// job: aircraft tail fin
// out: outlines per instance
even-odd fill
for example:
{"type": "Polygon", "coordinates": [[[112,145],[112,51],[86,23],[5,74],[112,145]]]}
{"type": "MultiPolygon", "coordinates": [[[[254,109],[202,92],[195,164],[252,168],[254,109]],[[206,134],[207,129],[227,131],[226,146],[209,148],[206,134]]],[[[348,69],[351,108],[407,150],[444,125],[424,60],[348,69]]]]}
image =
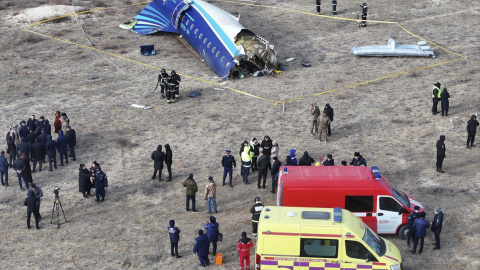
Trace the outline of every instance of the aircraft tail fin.
{"type": "Polygon", "coordinates": [[[161,31],[166,32],[178,33],[179,32],[172,24],[170,19],[171,15],[168,8],[163,7],[163,1],[157,0],[153,0],[150,4],[145,7],[139,14],[135,16],[136,23],[131,30],[137,33],[145,35],[150,34],[161,31]]]}

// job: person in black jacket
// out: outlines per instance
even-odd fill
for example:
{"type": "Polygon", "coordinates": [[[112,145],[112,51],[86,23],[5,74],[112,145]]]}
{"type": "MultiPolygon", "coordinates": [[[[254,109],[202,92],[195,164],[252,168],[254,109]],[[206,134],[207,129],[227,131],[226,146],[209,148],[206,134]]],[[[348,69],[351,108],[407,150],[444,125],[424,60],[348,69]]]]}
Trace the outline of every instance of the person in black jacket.
{"type": "Polygon", "coordinates": [[[5,157],[5,153],[6,152],[2,151],[0,153],[0,174],[1,182],[2,186],[8,186],[8,169],[9,165],[6,158],[5,157]],[[5,183],[4,180],[4,175],[5,177],[5,183]]]}
{"type": "Polygon", "coordinates": [[[167,183],[168,181],[169,183],[172,179],[172,172],[171,167],[173,162],[173,158],[172,151],[169,144],[165,144],[165,163],[167,167],[168,175],[167,183]]]}
{"type": "Polygon", "coordinates": [[[210,265],[209,258],[208,259],[209,246],[209,242],[208,237],[204,234],[203,230],[199,230],[198,233],[199,236],[195,239],[195,243],[193,251],[194,255],[195,253],[197,254],[199,258],[200,264],[199,266],[205,267],[210,265]]]}
{"type": "Polygon", "coordinates": [[[86,198],[88,197],[86,196],[90,196],[91,188],[91,183],[90,179],[91,175],[90,171],[88,169],[85,164],[80,164],[79,171],[79,192],[82,193],[83,197],[86,198]]]}
{"type": "Polygon", "coordinates": [[[152,152],[151,157],[152,160],[154,160],[154,172],[152,178],[152,180],[154,180],[157,174],[157,170],[159,173],[159,181],[162,181],[162,176],[163,164],[165,160],[165,155],[163,151],[162,150],[162,145],[158,145],[157,148],[157,150],[152,152]]]}
{"type": "Polygon", "coordinates": [[[34,160],[33,164],[33,168],[32,172],[36,172],[36,168],[38,162],[39,165],[39,171],[40,173],[42,169],[43,159],[45,155],[44,150],[45,152],[44,146],[41,142],[40,138],[36,138],[36,142],[32,145],[34,155],[33,156],[34,160]]]}
{"type": "Polygon", "coordinates": [[[271,155],[272,141],[269,136],[264,136],[264,140],[262,141],[261,145],[263,152],[263,154],[269,156],[271,155]]]}
{"type": "Polygon", "coordinates": [[[178,251],[178,243],[180,239],[179,233],[180,235],[180,228],[179,230],[176,226],[175,228],[175,222],[174,220],[170,220],[168,229],[171,245],[171,256],[173,257],[180,258],[183,256],[179,256],[178,251]]]}
{"type": "Polygon", "coordinates": [[[258,171],[257,186],[259,189],[261,188],[265,189],[266,187],[266,181],[268,170],[268,168],[270,164],[270,157],[266,155],[265,156],[262,150],[262,154],[260,157],[257,162],[258,167],[258,171]],[[260,186],[261,180],[263,176],[263,181],[262,186],[260,186]]]}
{"type": "Polygon", "coordinates": [[[444,215],[441,208],[440,207],[436,207],[435,210],[435,215],[431,225],[431,231],[434,233],[435,237],[435,246],[434,250],[438,250],[441,248],[440,245],[440,234],[442,230],[443,220],[444,215]]]}
{"type": "Polygon", "coordinates": [[[367,167],[366,159],[362,157],[362,156],[359,152],[355,152],[354,154],[354,158],[350,161],[350,165],[355,166],[359,166],[363,165],[363,166],[367,167]]]}
{"type": "Polygon", "coordinates": [[[449,94],[447,90],[447,88],[443,88],[443,89],[440,95],[441,100],[441,104],[442,116],[448,116],[449,102],[450,95],[449,94]]]}
{"type": "Polygon", "coordinates": [[[72,157],[72,161],[76,161],[76,157],[74,147],[75,149],[76,143],[76,134],[75,130],[70,127],[72,126],[67,126],[67,131],[68,143],[70,150],[70,155],[68,156],[72,157]]]}
{"type": "Polygon", "coordinates": [[[300,157],[299,164],[297,165],[302,166],[310,166],[315,162],[313,158],[309,156],[308,152],[306,151],[304,151],[304,154],[301,159],[300,157]]]}
{"type": "Polygon", "coordinates": [[[326,114],[330,121],[328,124],[327,129],[327,136],[331,136],[331,128],[330,126],[333,121],[334,117],[334,109],[327,103],[325,106],[324,110],[323,110],[326,114]]]}
{"type": "Polygon", "coordinates": [[[17,159],[13,162],[13,169],[16,171],[18,179],[18,182],[21,190],[24,190],[22,186],[22,178],[24,182],[27,189],[29,186],[27,178],[25,171],[25,165],[20,155],[17,155],[17,159]]]}
{"type": "Polygon", "coordinates": [[[17,136],[13,130],[10,130],[7,134],[6,136],[7,150],[6,152],[9,154],[9,161],[8,163],[11,168],[13,166],[13,162],[17,153],[17,147],[15,143],[15,136],[17,136]]]}
{"type": "Polygon", "coordinates": [[[254,154],[252,158],[252,163],[251,168],[252,172],[255,172],[255,170],[258,170],[257,160],[260,154],[260,145],[257,139],[255,138],[254,137],[250,143],[252,150],[254,154]]]}
{"type": "Polygon", "coordinates": [[[58,135],[58,137],[56,141],[56,144],[58,152],[60,155],[60,166],[64,166],[64,165],[63,161],[65,157],[65,163],[68,164],[67,148],[68,140],[67,135],[66,137],[63,133],[63,130],[59,130],[58,135]]]}
{"type": "Polygon", "coordinates": [[[33,192],[34,195],[37,199],[37,208],[38,218],[41,219],[42,217],[40,213],[41,199],[43,197],[43,193],[40,187],[36,186],[36,184],[32,183],[31,186],[27,192],[33,192]]]}
{"type": "Polygon", "coordinates": [[[30,221],[32,213],[33,213],[35,220],[37,230],[40,229],[39,224],[39,216],[37,204],[37,200],[38,200],[35,196],[33,190],[29,191],[31,192],[27,192],[27,197],[24,202],[24,205],[27,206],[27,228],[29,229],[31,228],[30,223],[30,221]]]}
{"type": "Polygon", "coordinates": [[[106,174],[99,168],[97,169],[97,173],[95,177],[96,201],[100,201],[103,202],[105,197],[105,189],[109,188],[108,187],[108,182],[106,174]],[[100,199],[101,196],[101,201],[100,199]]]}
{"type": "Polygon", "coordinates": [[[479,122],[477,121],[477,117],[476,115],[472,115],[470,120],[467,123],[467,131],[468,135],[466,148],[471,149],[471,148],[473,145],[476,133],[476,129],[478,125],[479,127],[479,122]]]}
{"type": "Polygon", "coordinates": [[[21,154],[26,153],[28,158],[29,156],[30,158],[31,148],[29,143],[28,145],[26,138],[21,138],[21,142],[17,145],[17,149],[16,147],[17,153],[15,154],[23,155],[21,154]]]}
{"type": "Polygon", "coordinates": [[[264,206],[261,202],[260,198],[256,196],[255,200],[255,204],[250,210],[250,211],[252,214],[252,234],[255,238],[257,236],[257,232],[259,217],[260,219],[260,214],[264,206]]]}
{"type": "Polygon", "coordinates": [[[26,139],[27,135],[28,137],[29,131],[29,130],[27,126],[26,127],[26,123],[23,119],[20,123],[20,125],[18,129],[18,133],[20,137],[21,142],[23,140],[21,139],[26,139]]]}
{"type": "Polygon", "coordinates": [[[335,166],[335,163],[332,155],[330,154],[327,155],[327,160],[323,161],[323,166],[335,166]]]}
{"type": "Polygon", "coordinates": [[[273,157],[273,162],[271,171],[272,183],[272,188],[271,192],[274,193],[276,192],[277,183],[278,181],[278,176],[280,168],[282,164],[281,163],[278,159],[278,157],[273,157]]]}
{"type": "Polygon", "coordinates": [[[415,238],[415,232],[414,223],[417,218],[420,218],[420,211],[419,213],[420,207],[418,206],[414,206],[414,211],[409,214],[408,219],[408,225],[407,242],[407,246],[410,247],[410,243],[411,241],[413,242],[415,238]]]}
{"type": "Polygon", "coordinates": [[[441,83],[438,82],[432,85],[434,85],[432,92],[432,103],[433,101],[432,108],[432,114],[435,115],[438,113],[438,109],[437,108],[439,99],[440,101],[441,99],[441,93],[440,86],[441,88],[441,83]]]}
{"type": "Polygon", "coordinates": [[[443,161],[446,156],[446,147],[444,142],[445,140],[445,136],[443,135],[442,134],[436,144],[437,152],[437,158],[436,167],[436,171],[440,173],[444,173],[444,171],[442,169],[442,167],[443,161]]]}
{"type": "Polygon", "coordinates": [[[50,136],[46,145],[46,149],[48,156],[49,167],[49,171],[53,171],[52,168],[52,162],[56,171],[57,168],[56,153],[56,141],[52,140],[51,136],[50,136]]]}
{"type": "Polygon", "coordinates": [[[35,115],[31,115],[31,116],[27,121],[26,125],[30,131],[35,130],[37,126],[36,124],[36,120],[35,115]]]}
{"type": "Polygon", "coordinates": [[[51,135],[50,135],[47,133],[46,133],[44,128],[41,129],[41,133],[38,137],[43,146],[43,150],[42,161],[44,163],[46,163],[46,159],[45,161],[46,155],[46,145],[49,140],[50,137],[51,139],[51,135]]]}
{"type": "Polygon", "coordinates": [[[225,150],[225,154],[222,159],[222,162],[221,162],[224,169],[223,178],[223,182],[222,186],[225,186],[225,180],[228,172],[229,176],[229,186],[232,187],[233,187],[232,182],[232,173],[236,166],[236,162],[234,157],[235,156],[231,155],[231,150],[225,150]]]}
{"type": "Polygon", "coordinates": [[[33,183],[32,172],[31,166],[30,164],[30,160],[25,153],[24,153],[21,158],[25,166],[25,170],[24,171],[26,175],[27,180],[29,183],[33,183]]]}

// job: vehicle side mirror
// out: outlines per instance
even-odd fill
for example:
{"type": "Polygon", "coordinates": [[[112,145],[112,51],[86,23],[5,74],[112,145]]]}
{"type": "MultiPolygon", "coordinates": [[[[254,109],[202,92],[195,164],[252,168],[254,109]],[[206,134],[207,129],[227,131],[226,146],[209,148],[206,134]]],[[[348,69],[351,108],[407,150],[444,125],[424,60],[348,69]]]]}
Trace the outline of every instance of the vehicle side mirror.
{"type": "Polygon", "coordinates": [[[370,253],[367,254],[366,262],[370,262],[372,259],[372,254],[370,253]]]}
{"type": "Polygon", "coordinates": [[[408,211],[402,207],[402,209],[401,207],[398,214],[401,215],[404,213],[408,213],[408,211]]]}

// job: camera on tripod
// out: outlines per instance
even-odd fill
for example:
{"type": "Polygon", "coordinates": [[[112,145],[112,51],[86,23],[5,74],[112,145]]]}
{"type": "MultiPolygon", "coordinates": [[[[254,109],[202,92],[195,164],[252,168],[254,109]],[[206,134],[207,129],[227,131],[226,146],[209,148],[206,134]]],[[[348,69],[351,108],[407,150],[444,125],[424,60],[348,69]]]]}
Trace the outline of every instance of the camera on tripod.
{"type": "Polygon", "coordinates": [[[56,187],[54,187],[54,193],[56,196],[60,196],[59,195],[60,188],[56,187]]]}

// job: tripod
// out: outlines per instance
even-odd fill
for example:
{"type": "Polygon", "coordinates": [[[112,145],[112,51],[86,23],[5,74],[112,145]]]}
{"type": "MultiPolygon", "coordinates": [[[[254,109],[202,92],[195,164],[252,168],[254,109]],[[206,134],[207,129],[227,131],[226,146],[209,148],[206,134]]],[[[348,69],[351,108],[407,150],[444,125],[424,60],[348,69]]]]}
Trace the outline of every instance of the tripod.
{"type": "Polygon", "coordinates": [[[63,208],[59,198],[58,194],[55,194],[54,204],[53,207],[52,211],[51,224],[52,224],[55,211],[56,213],[57,218],[57,222],[58,230],[60,227],[60,223],[59,218],[60,208],[62,212],[65,220],[65,223],[67,223],[67,222],[63,208]]]}

